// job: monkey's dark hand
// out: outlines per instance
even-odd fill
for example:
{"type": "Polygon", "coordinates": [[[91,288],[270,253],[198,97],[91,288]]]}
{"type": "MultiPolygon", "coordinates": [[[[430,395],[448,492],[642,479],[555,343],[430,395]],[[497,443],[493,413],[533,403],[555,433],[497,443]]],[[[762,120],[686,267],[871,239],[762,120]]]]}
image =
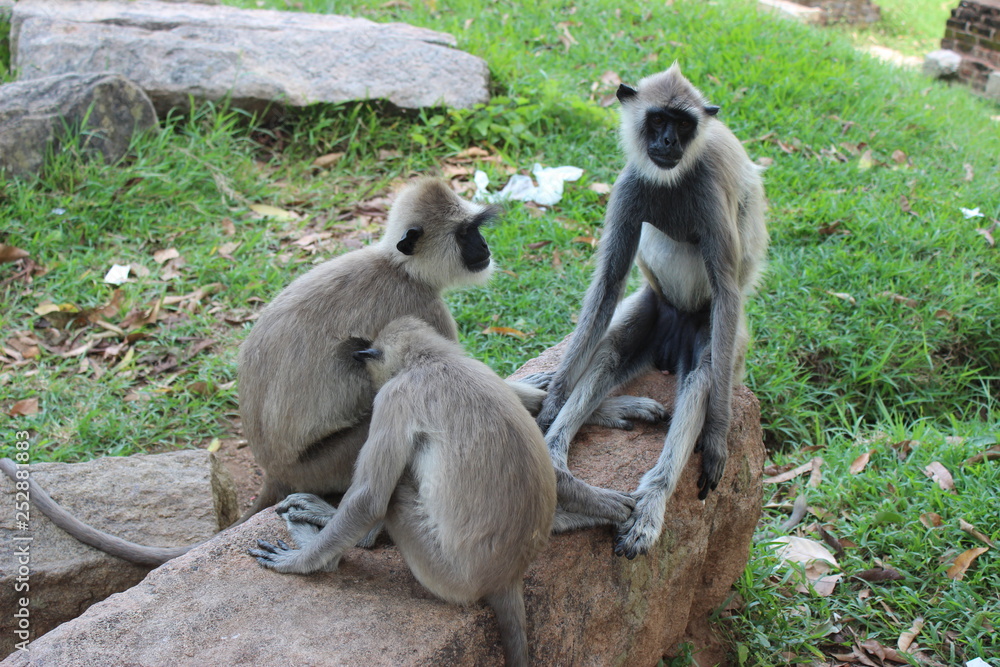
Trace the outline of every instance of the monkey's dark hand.
{"type": "Polygon", "coordinates": [[[654,486],[644,488],[641,486],[635,493],[636,505],[632,513],[626,521],[619,526],[613,546],[615,555],[633,559],[638,555],[648,553],[661,535],[667,498],[662,488],[654,486]]]}
{"type": "Polygon", "coordinates": [[[702,471],[698,481],[699,495],[699,500],[705,500],[709,492],[716,489],[724,473],[727,460],[727,447],[725,437],[705,431],[696,446],[695,451],[700,451],[702,456],[702,471]]]}
{"type": "Polygon", "coordinates": [[[533,373],[518,379],[518,382],[531,386],[538,389],[546,390],[549,386],[554,375],[554,371],[543,372],[533,373]]]}
{"type": "Polygon", "coordinates": [[[258,549],[248,549],[247,553],[255,558],[259,564],[265,567],[279,571],[283,571],[280,566],[283,561],[287,561],[289,556],[294,554],[298,550],[288,545],[282,540],[277,540],[277,546],[261,539],[257,539],[257,543],[258,549]]]}
{"type": "Polygon", "coordinates": [[[548,393],[543,402],[541,409],[535,420],[544,435],[546,434],[565,403],[567,397],[561,389],[560,384],[549,384],[548,393]]]}

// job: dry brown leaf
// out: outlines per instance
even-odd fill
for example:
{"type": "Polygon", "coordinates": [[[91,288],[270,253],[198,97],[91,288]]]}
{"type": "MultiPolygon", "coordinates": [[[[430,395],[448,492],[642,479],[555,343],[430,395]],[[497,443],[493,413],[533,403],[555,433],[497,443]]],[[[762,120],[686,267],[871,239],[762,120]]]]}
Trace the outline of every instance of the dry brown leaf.
{"type": "Polygon", "coordinates": [[[917,617],[909,630],[900,634],[897,643],[897,649],[906,653],[913,643],[916,637],[922,629],[925,623],[923,618],[917,617]]]}
{"type": "Polygon", "coordinates": [[[898,458],[901,462],[906,460],[912,452],[915,447],[920,445],[920,441],[910,440],[908,439],[892,444],[891,448],[895,450],[898,458]]]}
{"type": "Polygon", "coordinates": [[[886,291],[881,293],[881,295],[889,298],[895,302],[915,309],[918,305],[918,302],[914,299],[886,291]]]}
{"type": "Polygon", "coordinates": [[[153,260],[159,264],[163,264],[169,260],[180,257],[180,255],[176,248],[168,248],[155,251],[153,254],[153,260]]]}
{"type": "Polygon", "coordinates": [[[221,224],[224,235],[231,236],[235,234],[236,230],[234,222],[229,217],[221,219],[220,225],[221,224]]]}
{"type": "Polygon", "coordinates": [[[851,464],[849,468],[849,474],[856,475],[863,471],[869,462],[871,456],[875,450],[869,450],[857,457],[851,464]]]}
{"type": "Polygon", "coordinates": [[[953,477],[944,465],[939,462],[935,461],[926,466],[924,471],[927,476],[935,481],[942,490],[954,492],[955,488],[953,477]]]}
{"type": "Polygon", "coordinates": [[[611,70],[606,70],[600,77],[600,82],[605,85],[616,88],[622,83],[622,81],[617,73],[611,70]]]}
{"type": "Polygon", "coordinates": [[[908,159],[906,153],[901,150],[896,149],[890,156],[897,165],[902,165],[906,164],[908,159]]]}
{"type": "Polygon", "coordinates": [[[802,582],[795,587],[797,591],[805,593],[809,592],[809,588],[806,583],[810,584],[818,596],[826,597],[832,594],[837,583],[844,576],[840,573],[829,574],[830,570],[838,565],[836,559],[822,544],[813,540],[791,536],[782,536],[773,541],[776,547],[776,556],[783,562],[797,563],[802,565],[807,582],[802,582]]]}
{"type": "Polygon", "coordinates": [[[862,571],[850,576],[870,582],[895,581],[905,579],[899,572],[892,568],[886,568],[874,568],[862,571]]]}
{"type": "Polygon", "coordinates": [[[848,293],[830,291],[828,290],[825,292],[829,295],[839,299],[847,301],[853,305],[857,302],[854,297],[848,293]]]}
{"type": "Polygon", "coordinates": [[[571,241],[574,243],[580,243],[589,245],[592,247],[596,247],[598,241],[592,236],[577,236],[571,241]]]}
{"type": "Polygon", "coordinates": [[[30,256],[30,253],[22,249],[10,245],[0,244],[0,263],[13,262],[30,256]]]}
{"type": "Polygon", "coordinates": [[[884,646],[875,640],[870,639],[860,643],[860,646],[873,655],[874,655],[884,662],[886,660],[903,664],[910,662],[903,657],[893,648],[884,646]]]}
{"type": "Polygon", "coordinates": [[[319,168],[327,168],[334,165],[344,157],[345,153],[343,152],[334,152],[318,157],[313,161],[312,165],[319,168]]]}
{"type": "Polygon", "coordinates": [[[484,149],[476,146],[472,146],[463,150],[456,154],[455,158],[463,158],[467,159],[484,158],[488,157],[492,154],[484,149]]]}
{"type": "Polygon", "coordinates": [[[1000,460],[1000,444],[995,444],[985,451],[978,453],[967,459],[962,464],[963,466],[968,465],[973,465],[981,463],[985,461],[1000,460]]]}
{"type": "Polygon", "coordinates": [[[821,467],[824,462],[822,458],[818,457],[814,457],[811,462],[811,470],[808,482],[808,486],[812,488],[818,488],[820,485],[822,480],[821,467]]]}
{"type": "Polygon", "coordinates": [[[527,244],[526,243],[526,247],[533,250],[536,250],[546,246],[553,242],[550,240],[545,240],[543,241],[535,242],[527,244]]]}
{"type": "Polygon", "coordinates": [[[255,213],[257,218],[273,218],[277,220],[286,222],[300,219],[302,217],[297,213],[273,206],[262,204],[253,204],[248,207],[255,213]]]}
{"type": "Polygon", "coordinates": [[[763,478],[763,483],[769,483],[773,484],[786,482],[796,477],[812,470],[813,465],[812,460],[788,471],[769,477],[763,478]]]}
{"type": "Polygon", "coordinates": [[[481,333],[486,334],[497,334],[520,338],[521,340],[526,339],[528,335],[516,329],[505,327],[492,327],[492,326],[484,329],[481,333]]]}
{"type": "Polygon", "coordinates": [[[963,519],[959,517],[959,523],[961,530],[991,547],[996,547],[989,538],[979,531],[971,524],[967,522],[963,519]]]}
{"type": "Polygon", "coordinates": [[[943,519],[938,513],[928,512],[920,515],[919,520],[926,528],[937,528],[943,526],[943,519]]]}
{"type": "Polygon", "coordinates": [[[40,411],[38,399],[37,397],[33,397],[16,401],[7,414],[12,417],[23,416],[28,416],[36,414],[40,411]]]}
{"type": "Polygon", "coordinates": [[[977,228],[974,230],[985,238],[990,247],[995,247],[995,240],[992,234],[999,224],[995,219],[990,226],[985,228],[977,228]]]}
{"type": "Polygon", "coordinates": [[[946,576],[954,580],[959,581],[963,580],[967,570],[978,557],[990,549],[987,547],[980,547],[967,550],[956,557],[953,564],[946,572],[946,576]]]}

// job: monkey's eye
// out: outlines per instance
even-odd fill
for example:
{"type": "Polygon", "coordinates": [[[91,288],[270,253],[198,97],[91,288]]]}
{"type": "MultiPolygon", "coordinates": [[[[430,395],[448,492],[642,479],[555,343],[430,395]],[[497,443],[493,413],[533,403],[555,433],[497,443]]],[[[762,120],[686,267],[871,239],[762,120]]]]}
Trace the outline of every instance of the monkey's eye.
{"type": "Polygon", "coordinates": [[[679,127],[683,129],[690,129],[693,125],[692,121],[687,120],[683,120],[679,122],[679,127]]]}
{"type": "Polygon", "coordinates": [[[649,117],[649,122],[652,127],[656,129],[661,129],[666,123],[665,119],[662,116],[654,115],[649,117]]]}

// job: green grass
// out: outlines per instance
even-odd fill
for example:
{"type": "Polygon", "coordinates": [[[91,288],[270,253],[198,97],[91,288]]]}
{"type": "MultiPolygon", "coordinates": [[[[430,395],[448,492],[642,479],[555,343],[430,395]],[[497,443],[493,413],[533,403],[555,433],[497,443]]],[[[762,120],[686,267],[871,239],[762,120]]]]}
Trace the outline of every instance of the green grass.
{"type": "Polygon", "coordinates": [[[940,48],[940,40],[944,37],[945,23],[953,9],[960,3],[949,0],[880,0],[876,3],[881,9],[881,22],[865,26],[838,26],[843,30],[848,31],[857,45],[877,45],[890,47],[907,55],[922,56],[940,48]]]}
{"type": "MultiPolygon", "coordinates": [[[[598,236],[605,200],[586,186],[613,182],[619,166],[614,109],[600,107],[602,73],[611,70],[631,83],[678,60],[757,159],[773,161],[766,174],[772,247],[768,269],[748,314],[754,334],[746,381],[761,400],[763,425],[774,465],[824,458],[823,481],[808,500],[830,532],[857,544],[842,560],[845,573],[886,563],[905,575],[902,581],[866,585],[845,580],[828,599],[794,593],[761,542],[738,589],[743,603],[724,623],[749,664],[805,663],[813,650],[850,651],[844,642],[874,638],[889,646],[917,615],[928,621],[917,642],[945,664],[997,652],[997,570],[994,549],[979,557],[962,583],[943,577],[949,559],[975,544],[956,527],[959,517],[999,540],[997,464],[959,465],[1000,436],[1000,259],[977,230],[1000,216],[1000,127],[997,107],[967,93],[887,66],[853,50],[848,36],[759,16],[744,2],[639,3],[620,9],[613,3],[335,3],[302,1],[300,10],[329,10],[444,29],[491,65],[494,98],[480,110],[399,114],[370,103],[295,110],[268,124],[212,104],[164,120],[162,130],[137,139],[127,160],[111,167],[89,163],[70,146],[51,159],[41,177],[0,184],[0,242],[28,250],[37,268],[27,277],[24,263],[0,265],[0,346],[10,362],[19,346],[29,358],[0,366],[0,410],[6,414],[20,399],[38,399],[38,414],[8,418],[9,431],[30,430],[33,460],[81,460],[95,456],[195,446],[236,432],[235,350],[260,305],[316,262],[378,235],[379,218],[357,207],[419,173],[440,173],[465,147],[480,146],[500,161],[477,164],[501,183],[507,169],[574,164],[587,172],[549,212],[514,204],[488,236],[502,269],[488,288],[449,296],[469,352],[505,374],[569,333],[593,264],[593,247],[579,239],[598,236]],[[116,293],[102,278],[113,263],[133,263],[146,269],[116,293]],[[956,478],[957,494],[941,493],[920,471],[936,459],[956,478]],[[249,207],[259,203],[295,212],[296,219],[260,218],[249,207]],[[877,450],[863,474],[849,475],[846,466],[868,448],[877,450]],[[130,328],[128,322],[163,299],[158,321],[130,328]],[[333,169],[315,170],[311,160],[329,152],[345,153],[333,169]],[[902,462],[888,445],[906,439],[922,444],[902,462]],[[529,335],[525,340],[481,333],[488,326],[512,327],[529,335]],[[946,519],[942,529],[926,530],[917,518],[930,510],[946,519]],[[312,231],[334,234],[316,247],[293,242],[312,231]],[[160,264],[153,253],[172,247],[183,259],[160,264]],[[856,444],[880,429],[891,436],[879,445],[856,444]],[[63,314],[36,314],[43,301],[64,306],[63,314]],[[965,220],[960,208],[979,208],[987,217],[965,220]],[[576,41],[565,48],[561,21],[576,41]]],[[[761,533],[785,516],[802,480],[768,488],[769,509],[761,533]]]]}

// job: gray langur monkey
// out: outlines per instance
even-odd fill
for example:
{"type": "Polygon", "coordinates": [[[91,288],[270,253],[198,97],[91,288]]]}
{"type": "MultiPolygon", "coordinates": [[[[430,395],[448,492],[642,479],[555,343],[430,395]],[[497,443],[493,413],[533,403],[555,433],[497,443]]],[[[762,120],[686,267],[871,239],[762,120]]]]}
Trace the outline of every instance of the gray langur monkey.
{"type": "MultiPolygon", "coordinates": [[[[366,439],[375,390],[368,375],[352,358],[356,338],[372,339],[389,321],[408,314],[426,321],[446,339],[457,341],[457,325],[441,295],[449,289],[487,283],[492,267],[491,252],[480,230],[499,210],[463,201],[440,179],[422,178],[403,188],[392,205],[383,237],[378,243],[328,260],[292,282],[263,311],[241,346],[238,359],[239,402],[244,431],[256,461],[264,469],[264,480],[253,505],[238,523],[296,491],[327,495],[347,491],[357,454],[366,439]]],[[[192,547],[161,548],[139,545],[92,528],[63,510],[33,480],[29,481],[33,503],[56,524],[81,541],[127,561],[156,565],[183,554],[192,547]]],[[[577,518],[576,525],[564,521],[564,529],[618,523],[626,519],[634,503],[627,495],[588,486],[564,472],[565,502],[560,502],[567,515],[577,518]]],[[[589,417],[589,422],[622,427],[632,418],[647,418],[641,408],[610,398],[589,417]]],[[[545,393],[525,383],[509,383],[531,412],[537,412],[545,393]]],[[[17,465],[0,459],[0,469],[15,480],[17,465]]],[[[374,541],[377,530],[365,540],[367,545],[374,541]]]]}
{"type": "Polygon", "coordinates": [[[277,505],[298,548],[258,540],[257,548],[248,550],[261,565],[279,572],[304,574],[336,569],[344,553],[382,521],[419,583],[447,602],[465,604],[484,599],[496,612],[507,665],[528,664],[523,578],[527,566],[549,541],[556,504],[556,479],[542,434],[515,392],[486,365],[466,356],[458,344],[444,338],[419,319],[404,317],[389,323],[373,342],[357,340],[350,356],[358,371],[368,373],[372,387],[377,388],[367,440],[360,449],[351,484],[337,509],[312,494],[293,494],[277,505]]]}
{"type": "Polygon", "coordinates": [[[616,93],[621,103],[621,141],[627,160],[610,196],[596,267],[572,340],[548,387],[548,395],[537,418],[557,467],[565,466],[569,444],[588,413],[611,390],[651,367],[677,374],[678,391],[671,422],[659,460],[643,477],[635,493],[636,505],[631,517],[619,527],[614,553],[632,558],[648,551],[661,534],[666,503],[674,491],[680,472],[694,450],[702,453],[702,472],[698,481],[700,499],[717,486],[726,465],[733,385],[742,379],[748,338],[744,314],[744,298],[752,292],[766,257],[768,236],[765,224],[765,197],[759,168],[751,162],[737,137],[716,117],[718,110],[686,79],[676,63],[670,69],[642,80],[635,89],[622,84],[616,93]],[[645,277],[645,286],[619,304],[633,260],[645,277]]]}

